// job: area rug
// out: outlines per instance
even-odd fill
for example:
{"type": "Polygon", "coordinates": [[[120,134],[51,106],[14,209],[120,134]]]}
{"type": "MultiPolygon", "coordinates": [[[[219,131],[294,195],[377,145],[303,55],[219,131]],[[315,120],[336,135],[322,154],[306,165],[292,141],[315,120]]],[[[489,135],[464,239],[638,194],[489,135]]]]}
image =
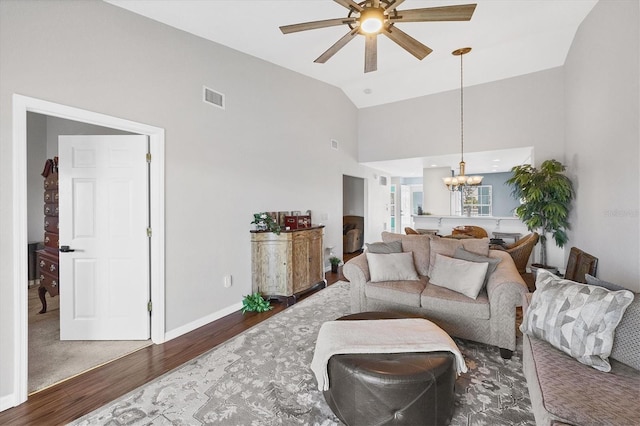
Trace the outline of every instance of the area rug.
{"type": "MultiPolygon", "coordinates": [[[[75,425],[227,425],[242,426],[283,425],[307,425],[328,426],[341,424],[327,405],[321,392],[317,388],[310,366],[318,330],[322,323],[349,313],[349,283],[338,282],[283,311],[189,362],[74,422],[75,425]]],[[[455,389],[456,401],[452,425],[535,425],[522,368],[520,346],[511,360],[502,360],[497,348],[463,340],[455,339],[466,360],[469,371],[458,378],[455,389]]]]}

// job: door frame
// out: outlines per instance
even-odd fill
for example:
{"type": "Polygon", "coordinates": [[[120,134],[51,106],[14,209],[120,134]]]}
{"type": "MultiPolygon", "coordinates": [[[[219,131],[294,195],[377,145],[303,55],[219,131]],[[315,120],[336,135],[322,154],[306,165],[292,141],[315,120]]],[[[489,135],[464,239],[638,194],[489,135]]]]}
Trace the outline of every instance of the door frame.
{"type": "Polygon", "coordinates": [[[13,347],[14,353],[13,386],[17,404],[25,402],[28,397],[28,294],[27,290],[28,274],[28,254],[26,248],[28,243],[27,218],[27,113],[32,112],[130,132],[148,136],[152,160],[150,164],[150,183],[149,202],[151,214],[151,226],[153,233],[150,246],[150,261],[151,299],[153,307],[151,314],[151,339],[156,345],[165,342],[165,271],[164,184],[164,157],[165,129],[111,116],[21,95],[13,94],[12,143],[13,165],[12,175],[13,181],[13,223],[12,246],[15,259],[13,271],[14,318],[13,347]]]}

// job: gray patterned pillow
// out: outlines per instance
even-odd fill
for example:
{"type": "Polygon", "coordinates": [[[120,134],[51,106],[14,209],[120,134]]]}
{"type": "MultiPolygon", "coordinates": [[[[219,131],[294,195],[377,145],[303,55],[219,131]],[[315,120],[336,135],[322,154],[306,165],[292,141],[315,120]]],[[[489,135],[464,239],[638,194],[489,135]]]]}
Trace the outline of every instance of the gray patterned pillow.
{"type": "Polygon", "coordinates": [[[626,309],[632,301],[634,296],[629,290],[610,291],[601,287],[578,283],[560,278],[545,270],[539,270],[537,274],[536,288],[520,329],[524,333],[546,341],[556,348],[566,353],[584,364],[589,365],[598,370],[607,372],[611,370],[608,358],[611,353],[615,329],[619,323],[626,309]]]}

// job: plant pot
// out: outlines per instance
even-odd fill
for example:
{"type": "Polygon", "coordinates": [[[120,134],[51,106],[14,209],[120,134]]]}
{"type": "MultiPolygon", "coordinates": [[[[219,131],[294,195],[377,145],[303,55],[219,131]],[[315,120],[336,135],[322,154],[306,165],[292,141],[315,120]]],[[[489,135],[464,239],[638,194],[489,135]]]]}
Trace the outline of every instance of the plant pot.
{"type": "Polygon", "coordinates": [[[340,266],[336,264],[332,264],[331,267],[331,272],[334,273],[338,273],[338,266],[340,266]]]}
{"type": "Polygon", "coordinates": [[[532,264],[531,266],[531,270],[533,274],[534,278],[537,278],[537,271],[543,269],[548,271],[555,275],[558,275],[558,268],[554,266],[548,266],[540,264],[532,264]]]}

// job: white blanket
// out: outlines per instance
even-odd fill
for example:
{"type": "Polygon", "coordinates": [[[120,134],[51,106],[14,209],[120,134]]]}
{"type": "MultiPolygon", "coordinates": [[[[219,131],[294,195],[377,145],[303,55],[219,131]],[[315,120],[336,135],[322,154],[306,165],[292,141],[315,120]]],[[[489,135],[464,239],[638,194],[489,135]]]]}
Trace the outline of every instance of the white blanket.
{"type": "Polygon", "coordinates": [[[320,329],[312,362],[311,367],[321,391],[329,389],[329,381],[327,367],[329,359],[336,354],[361,353],[392,353],[446,351],[452,352],[456,357],[456,366],[457,374],[467,371],[466,363],[456,344],[446,332],[428,320],[416,318],[404,319],[350,320],[325,322],[320,329]]]}

